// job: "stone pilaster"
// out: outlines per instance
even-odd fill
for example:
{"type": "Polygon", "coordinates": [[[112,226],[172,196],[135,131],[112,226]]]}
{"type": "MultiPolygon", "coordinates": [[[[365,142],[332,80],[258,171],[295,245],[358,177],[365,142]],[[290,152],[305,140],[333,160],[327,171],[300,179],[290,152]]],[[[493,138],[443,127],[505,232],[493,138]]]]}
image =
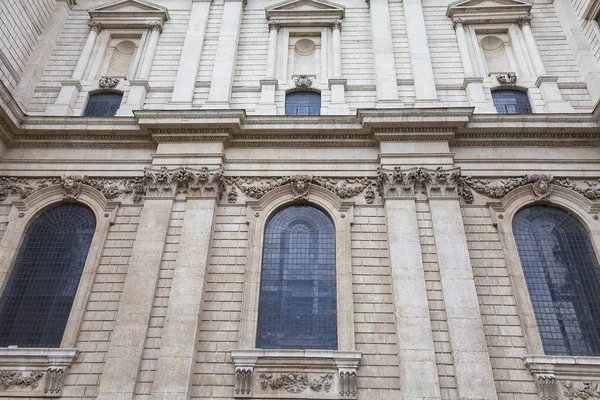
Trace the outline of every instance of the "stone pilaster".
{"type": "Polygon", "coordinates": [[[188,188],[185,209],[185,217],[180,239],[178,255],[174,270],[161,347],[158,359],[152,398],[163,400],[184,400],[190,398],[189,390],[192,384],[193,369],[196,364],[196,349],[198,326],[202,302],[206,268],[208,264],[210,243],[217,198],[222,191],[222,179],[220,170],[210,173],[205,169],[198,172],[187,170],[187,178],[197,189],[188,188]]]}
{"type": "Polygon", "coordinates": [[[228,109],[230,101],[238,47],[243,7],[243,1],[239,0],[226,0],[224,6],[218,44],[211,81],[208,98],[204,108],[221,109],[228,109]]]}
{"type": "Polygon", "coordinates": [[[402,389],[402,399],[408,400],[427,399],[432,400],[441,399],[430,316],[417,220],[416,204],[413,190],[405,191],[405,181],[396,174],[380,170],[379,175],[380,190],[384,197],[388,234],[394,300],[398,339],[400,366],[400,385],[402,389]]]}

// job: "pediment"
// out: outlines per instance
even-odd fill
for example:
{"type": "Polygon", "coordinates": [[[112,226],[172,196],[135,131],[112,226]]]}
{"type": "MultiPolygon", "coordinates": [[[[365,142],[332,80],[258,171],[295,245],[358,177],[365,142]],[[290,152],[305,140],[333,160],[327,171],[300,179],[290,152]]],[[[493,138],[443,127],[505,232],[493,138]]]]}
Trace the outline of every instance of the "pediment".
{"type": "Polygon", "coordinates": [[[127,21],[132,25],[136,27],[140,25],[149,25],[153,22],[163,22],[169,20],[169,15],[167,9],[153,3],[141,0],[121,0],[96,7],[88,11],[91,18],[99,22],[104,26],[121,25],[127,21]]]}
{"type": "Polygon", "coordinates": [[[533,4],[532,2],[525,0],[460,0],[450,4],[447,9],[447,16],[455,18],[464,18],[466,23],[498,22],[505,21],[515,21],[517,18],[528,15],[533,4]]]}
{"type": "Polygon", "coordinates": [[[267,19],[285,25],[310,25],[314,26],[321,25],[325,25],[334,21],[344,19],[345,7],[339,4],[323,0],[286,0],[286,1],[270,6],[265,9],[267,19]]]}

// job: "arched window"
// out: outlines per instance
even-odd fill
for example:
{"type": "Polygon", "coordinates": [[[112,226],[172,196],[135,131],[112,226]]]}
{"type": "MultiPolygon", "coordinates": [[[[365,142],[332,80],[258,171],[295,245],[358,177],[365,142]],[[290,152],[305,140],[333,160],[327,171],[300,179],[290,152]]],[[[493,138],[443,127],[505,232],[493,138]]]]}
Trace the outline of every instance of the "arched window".
{"type": "Polygon", "coordinates": [[[493,102],[498,114],[531,114],[532,112],[528,97],[526,92],[518,90],[507,90],[503,89],[501,90],[496,90],[492,91],[493,102]]]}
{"type": "Polygon", "coordinates": [[[549,355],[600,355],[600,267],[587,232],[574,216],[561,209],[542,205],[534,205],[519,211],[515,216],[513,222],[513,231],[524,273],[545,352],[549,355]]]}
{"type": "Polygon", "coordinates": [[[320,115],[321,101],[321,97],[320,93],[309,91],[297,91],[293,92],[286,93],[285,110],[285,115],[320,115]]]}
{"type": "Polygon", "coordinates": [[[294,205],[281,210],[269,220],[265,231],[259,305],[257,336],[256,348],[277,349],[337,349],[336,258],[335,230],[333,223],[325,213],[317,208],[305,205],[294,205]]]}
{"type": "Polygon", "coordinates": [[[114,116],[120,107],[123,95],[122,93],[110,92],[102,92],[100,93],[90,94],[89,99],[83,116],[94,117],[110,117],[114,116]]]}
{"type": "Polygon", "coordinates": [[[22,347],[59,347],[71,309],[96,226],[96,217],[90,208],[79,204],[61,204],[42,213],[28,228],[0,299],[0,347],[15,345],[22,347]]]}

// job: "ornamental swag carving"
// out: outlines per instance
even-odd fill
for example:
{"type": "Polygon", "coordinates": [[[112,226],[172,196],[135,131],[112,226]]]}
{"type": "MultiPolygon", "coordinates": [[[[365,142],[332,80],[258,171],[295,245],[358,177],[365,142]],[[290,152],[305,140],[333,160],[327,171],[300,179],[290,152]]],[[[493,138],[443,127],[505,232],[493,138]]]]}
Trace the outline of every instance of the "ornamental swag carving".
{"type": "Polygon", "coordinates": [[[40,371],[35,371],[29,373],[31,374],[27,377],[24,377],[22,371],[12,371],[0,371],[0,391],[5,391],[12,387],[17,386],[24,388],[29,386],[32,389],[36,389],[40,380],[44,375],[44,372],[40,371]]]}
{"type": "Polygon", "coordinates": [[[144,177],[147,188],[146,194],[160,196],[173,196],[179,193],[183,193],[187,195],[205,197],[214,197],[221,198],[224,191],[223,169],[217,169],[210,172],[206,166],[199,170],[188,168],[178,168],[170,171],[166,167],[162,167],[158,170],[152,169],[145,169],[144,173],[144,177]]]}
{"type": "Polygon", "coordinates": [[[322,390],[329,392],[331,388],[333,377],[331,374],[326,374],[311,378],[312,375],[306,373],[296,372],[280,374],[278,377],[274,378],[273,374],[261,373],[260,376],[261,380],[260,383],[263,390],[269,388],[273,390],[277,390],[281,388],[285,389],[288,393],[299,393],[304,391],[308,388],[316,392],[320,392],[322,390]]]}
{"type": "Polygon", "coordinates": [[[589,399],[600,399],[599,382],[589,382],[591,381],[578,382],[566,381],[561,383],[564,388],[563,394],[566,398],[570,400],[589,399]]]}

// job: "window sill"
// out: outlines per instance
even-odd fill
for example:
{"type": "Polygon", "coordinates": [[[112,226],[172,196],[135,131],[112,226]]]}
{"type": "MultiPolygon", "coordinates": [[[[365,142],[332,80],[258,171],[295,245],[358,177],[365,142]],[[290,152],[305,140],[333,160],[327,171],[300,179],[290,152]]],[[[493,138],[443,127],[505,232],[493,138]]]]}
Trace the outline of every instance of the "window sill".
{"type": "Polygon", "coordinates": [[[526,367],[533,376],[539,393],[541,398],[565,400],[572,400],[580,398],[579,393],[584,394],[591,391],[597,393],[596,397],[600,396],[600,357],[594,356],[558,356],[536,355],[528,355],[523,357],[524,362],[526,367]]]}
{"type": "Polygon", "coordinates": [[[62,389],[67,371],[79,354],[79,350],[71,348],[64,349],[60,348],[0,348],[0,397],[59,397],[62,389]]]}
{"type": "Polygon", "coordinates": [[[356,351],[320,350],[274,350],[258,349],[256,350],[233,350],[231,354],[235,367],[235,380],[234,397],[260,399],[270,398],[303,399],[357,399],[356,373],[361,359],[361,353],[356,351]]]}

